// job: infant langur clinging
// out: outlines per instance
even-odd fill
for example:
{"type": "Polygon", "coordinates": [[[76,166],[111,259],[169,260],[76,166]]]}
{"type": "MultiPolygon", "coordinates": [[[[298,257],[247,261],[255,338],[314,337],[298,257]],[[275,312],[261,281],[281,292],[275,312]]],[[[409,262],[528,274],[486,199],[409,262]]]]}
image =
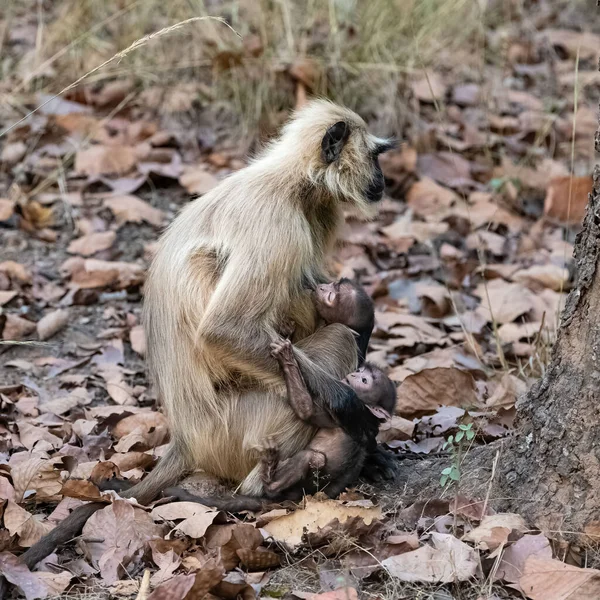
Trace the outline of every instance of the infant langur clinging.
{"type": "MultiPolygon", "coordinates": [[[[310,494],[323,489],[331,497],[336,496],[357,479],[361,471],[368,449],[354,440],[342,429],[316,391],[309,389],[302,374],[302,368],[295,359],[291,342],[286,338],[271,344],[272,354],[278,361],[283,371],[290,405],[300,419],[320,428],[307,447],[286,460],[280,461],[278,446],[268,439],[261,458],[261,473],[266,494],[273,498],[297,500],[304,494],[310,494]]],[[[360,357],[365,356],[374,321],[373,303],[364,289],[344,278],[339,282],[318,286],[315,292],[315,304],[320,317],[329,323],[341,323],[356,331],[360,357]]],[[[396,388],[392,381],[377,367],[364,361],[359,368],[345,377],[343,381],[349,401],[354,395],[365,404],[377,418],[384,420],[393,414],[396,402],[396,388]]]]}

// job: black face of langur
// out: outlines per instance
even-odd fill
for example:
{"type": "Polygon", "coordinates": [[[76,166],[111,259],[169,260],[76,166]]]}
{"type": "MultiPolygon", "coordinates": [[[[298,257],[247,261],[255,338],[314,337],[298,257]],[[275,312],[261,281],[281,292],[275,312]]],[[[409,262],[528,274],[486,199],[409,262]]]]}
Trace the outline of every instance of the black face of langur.
{"type": "Polygon", "coordinates": [[[373,170],[373,180],[366,190],[365,194],[369,202],[376,202],[382,199],[385,186],[385,180],[379,161],[379,155],[396,147],[396,141],[386,141],[386,142],[378,145],[372,156],[373,170]]]}
{"type": "Polygon", "coordinates": [[[346,383],[353,389],[360,400],[364,402],[377,417],[383,419],[389,418],[394,412],[397,398],[396,388],[393,382],[384,374],[382,370],[370,363],[364,363],[358,370],[348,375],[345,379],[346,383]]]}
{"type": "MultiPolygon", "coordinates": [[[[369,183],[365,189],[364,194],[369,203],[373,203],[378,202],[382,198],[385,186],[385,182],[382,170],[379,161],[379,155],[398,146],[395,140],[382,140],[370,152],[370,158],[372,170],[371,178],[369,183]]],[[[323,138],[321,146],[321,155],[324,162],[328,164],[338,160],[347,141],[351,133],[350,127],[346,122],[340,121],[331,126],[326,132],[323,138]]]]}
{"type": "Polygon", "coordinates": [[[372,300],[362,287],[348,279],[341,279],[341,281],[318,285],[315,291],[315,303],[318,314],[328,323],[342,323],[357,333],[358,337],[357,343],[359,351],[359,358],[362,362],[366,355],[369,341],[374,325],[374,306],[372,300]]]}

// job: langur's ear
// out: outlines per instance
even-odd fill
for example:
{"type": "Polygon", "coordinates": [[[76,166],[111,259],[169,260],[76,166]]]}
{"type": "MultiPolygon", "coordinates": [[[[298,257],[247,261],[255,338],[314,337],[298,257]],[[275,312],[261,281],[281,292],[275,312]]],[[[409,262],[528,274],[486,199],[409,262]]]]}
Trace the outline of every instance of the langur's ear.
{"type": "Polygon", "coordinates": [[[343,121],[339,121],[327,129],[321,143],[322,153],[322,158],[326,164],[330,164],[339,159],[344,146],[350,134],[350,129],[347,123],[343,121]]]}

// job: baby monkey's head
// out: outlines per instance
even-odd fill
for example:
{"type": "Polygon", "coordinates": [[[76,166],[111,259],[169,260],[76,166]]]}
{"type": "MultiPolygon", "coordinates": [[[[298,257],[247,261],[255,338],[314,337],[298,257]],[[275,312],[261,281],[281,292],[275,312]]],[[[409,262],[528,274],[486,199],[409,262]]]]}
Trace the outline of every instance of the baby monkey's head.
{"type": "Polygon", "coordinates": [[[359,399],[364,402],[374,415],[381,419],[385,419],[389,418],[393,415],[395,408],[397,396],[395,384],[383,373],[383,371],[371,363],[365,362],[360,368],[346,376],[345,381],[355,392],[359,399]]]}
{"type": "Polygon", "coordinates": [[[374,325],[374,306],[372,300],[362,287],[346,278],[327,284],[318,285],[315,291],[315,302],[318,314],[328,323],[340,323],[345,325],[360,334],[367,331],[371,332],[374,325]]]}

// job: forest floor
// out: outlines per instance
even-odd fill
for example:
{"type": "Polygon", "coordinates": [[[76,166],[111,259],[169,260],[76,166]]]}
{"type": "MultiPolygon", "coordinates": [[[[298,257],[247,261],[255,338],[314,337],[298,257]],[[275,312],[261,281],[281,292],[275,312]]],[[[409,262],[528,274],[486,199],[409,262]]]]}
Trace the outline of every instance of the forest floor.
{"type": "MultiPolygon", "coordinates": [[[[512,434],[516,402],[545,371],[565,297],[574,281],[572,250],[591,188],[598,106],[600,22],[590,14],[570,12],[562,3],[542,2],[532,11],[487,31],[485,58],[467,48],[441,57],[437,67],[413,71],[402,79],[403,115],[392,132],[377,109],[370,113],[377,133],[399,135],[403,146],[381,158],[388,191],[374,223],[348,219],[331,267],[336,276],[356,278],[376,300],[376,325],[368,359],[383,367],[399,387],[396,415],[380,429],[380,441],[418,468],[419,455],[446,457],[437,498],[407,506],[401,489],[362,485],[335,501],[309,497],[299,508],[233,516],[189,503],[159,503],[144,508],[102,494],[107,507],[90,518],[81,536],[29,571],[13,558],[62,520],[76,504],[102,496],[94,484],[113,473],[136,482],[156,462],[168,440],[168,426],[146,375],[144,334],[140,319],[143,280],[161,231],[190,199],[210,191],[222,178],[245,165],[248,148],[230,135],[211,102],[197,102],[202,84],[139,87],[132,77],[80,86],[57,99],[39,93],[12,97],[13,79],[0,80],[0,91],[7,99],[0,112],[0,272],[0,570],[25,597],[147,598],[177,600],[185,598],[398,599],[599,598],[600,571],[582,568],[594,562],[590,549],[569,547],[547,538],[516,514],[494,514],[494,498],[469,498],[460,493],[461,462],[471,448],[512,434]]],[[[3,35],[9,54],[22,55],[35,45],[35,26],[25,17],[3,35]]],[[[306,88],[306,77],[287,74],[301,104],[306,88]]]]}

